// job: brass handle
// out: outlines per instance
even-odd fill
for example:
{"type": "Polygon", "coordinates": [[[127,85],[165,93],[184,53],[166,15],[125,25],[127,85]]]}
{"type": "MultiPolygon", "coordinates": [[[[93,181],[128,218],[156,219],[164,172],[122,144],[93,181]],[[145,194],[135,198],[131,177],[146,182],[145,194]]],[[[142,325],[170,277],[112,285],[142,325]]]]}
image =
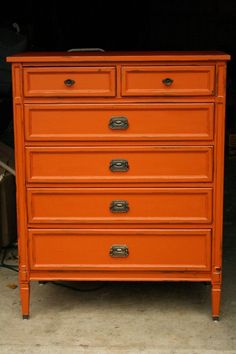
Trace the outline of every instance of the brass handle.
{"type": "Polygon", "coordinates": [[[110,211],[113,213],[127,213],[129,210],[129,206],[128,201],[124,200],[115,200],[111,202],[110,207],[110,211]]]}
{"type": "Polygon", "coordinates": [[[162,80],[163,84],[167,86],[171,86],[173,84],[174,80],[170,78],[166,78],[162,80]]]}
{"type": "Polygon", "coordinates": [[[68,87],[70,87],[74,85],[75,84],[75,80],[71,79],[66,79],[64,82],[64,84],[68,87]]]}
{"type": "Polygon", "coordinates": [[[124,245],[112,245],[109,252],[110,256],[116,258],[123,258],[128,257],[129,253],[128,246],[124,245]]]}
{"type": "Polygon", "coordinates": [[[127,117],[112,117],[109,122],[109,128],[113,130],[124,130],[128,129],[129,125],[127,117]]]}
{"type": "Polygon", "coordinates": [[[110,167],[109,167],[112,172],[127,172],[129,169],[129,165],[127,160],[123,159],[114,159],[110,161],[110,167]]]}

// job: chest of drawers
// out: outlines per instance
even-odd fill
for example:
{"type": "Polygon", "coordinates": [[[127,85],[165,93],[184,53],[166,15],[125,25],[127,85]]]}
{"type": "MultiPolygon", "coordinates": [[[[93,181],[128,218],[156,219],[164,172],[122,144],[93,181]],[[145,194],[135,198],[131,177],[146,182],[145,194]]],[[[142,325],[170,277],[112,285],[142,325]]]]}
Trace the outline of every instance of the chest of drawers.
{"type": "Polygon", "coordinates": [[[223,53],[155,53],[27,53],[10,57],[8,61],[12,62],[14,106],[14,118],[17,183],[19,266],[19,278],[23,318],[28,318],[30,281],[65,280],[190,281],[210,282],[212,286],[212,315],[215,320],[219,317],[222,269],[222,257],[221,253],[222,231],[225,99],[226,63],[230,56],[223,53]]]}

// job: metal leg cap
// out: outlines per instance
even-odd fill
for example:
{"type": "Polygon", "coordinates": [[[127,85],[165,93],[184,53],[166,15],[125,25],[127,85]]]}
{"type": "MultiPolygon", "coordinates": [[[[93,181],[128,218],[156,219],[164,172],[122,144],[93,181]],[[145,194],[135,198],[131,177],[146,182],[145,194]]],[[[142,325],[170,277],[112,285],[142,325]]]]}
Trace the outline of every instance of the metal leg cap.
{"type": "Polygon", "coordinates": [[[213,316],[212,318],[214,322],[218,322],[219,320],[219,316],[213,316]]]}
{"type": "Polygon", "coordinates": [[[29,319],[29,315],[23,315],[22,318],[23,316],[23,320],[27,319],[28,320],[29,319]]]}

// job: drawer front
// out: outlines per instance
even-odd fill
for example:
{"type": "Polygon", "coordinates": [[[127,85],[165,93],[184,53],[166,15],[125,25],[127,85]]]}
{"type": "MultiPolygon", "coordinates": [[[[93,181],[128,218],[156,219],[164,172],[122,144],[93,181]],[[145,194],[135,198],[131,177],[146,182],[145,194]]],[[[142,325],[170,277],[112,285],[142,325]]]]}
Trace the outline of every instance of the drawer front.
{"type": "Polygon", "coordinates": [[[166,96],[171,95],[182,96],[187,96],[198,95],[202,96],[207,95],[214,95],[215,77],[215,66],[143,66],[141,67],[127,66],[122,67],[122,83],[121,92],[122,96],[160,96],[158,95],[166,96]]]}
{"type": "Polygon", "coordinates": [[[214,132],[214,104],[208,103],[195,104],[148,104],[107,105],[97,104],[89,105],[85,104],[81,105],[77,104],[73,105],[63,104],[58,105],[54,104],[25,104],[25,140],[30,141],[85,141],[83,140],[97,141],[108,140],[106,141],[161,140],[175,141],[182,140],[212,140],[214,132]]]}
{"type": "Polygon", "coordinates": [[[55,148],[45,147],[32,147],[26,148],[27,174],[27,182],[67,182],[98,183],[159,182],[207,182],[212,181],[213,165],[213,147],[207,147],[124,147],[60,147],[55,148]]]}
{"type": "Polygon", "coordinates": [[[147,224],[154,223],[211,223],[212,219],[212,188],[131,188],[114,189],[108,188],[28,188],[28,219],[29,223],[56,223],[60,224],[77,223],[83,224],[90,223],[94,224],[119,223],[143,223],[147,224]]]}
{"type": "Polygon", "coordinates": [[[59,68],[52,68],[46,67],[44,68],[25,68],[23,73],[24,77],[24,95],[27,97],[36,97],[47,96],[51,97],[64,96],[81,96],[86,97],[95,96],[115,96],[116,92],[115,67],[81,67],[59,68]]]}
{"type": "Polygon", "coordinates": [[[108,270],[112,271],[121,270],[185,270],[185,271],[198,270],[205,271],[210,270],[211,258],[211,234],[209,230],[123,230],[121,235],[120,230],[110,230],[39,230],[29,230],[30,250],[30,265],[32,270],[65,270],[69,269],[86,270],[108,270]]]}

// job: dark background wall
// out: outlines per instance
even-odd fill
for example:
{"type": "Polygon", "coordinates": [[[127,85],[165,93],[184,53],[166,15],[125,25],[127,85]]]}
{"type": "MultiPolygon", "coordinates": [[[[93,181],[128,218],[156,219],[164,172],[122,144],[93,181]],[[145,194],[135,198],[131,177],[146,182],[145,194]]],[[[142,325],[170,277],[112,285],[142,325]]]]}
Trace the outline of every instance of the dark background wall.
{"type": "Polygon", "coordinates": [[[16,22],[20,25],[21,31],[28,36],[28,50],[46,50],[51,51],[85,47],[99,47],[108,51],[113,50],[135,51],[156,50],[222,50],[232,54],[232,60],[228,67],[228,104],[227,108],[231,119],[227,119],[227,128],[231,131],[236,130],[234,115],[236,115],[236,68],[236,0],[170,0],[136,1],[132,0],[106,1],[65,1],[61,2],[57,0],[45,1],[22,0],[13,4],[9,1],[5,3],[4,8],[0,12],[0,26],[11,26],[11,23],[16,22]]]}
{"type": "Polygon", "coordinates": [[[13,5],[9,0],[4,6],[0,13],[1,24],[17,21],[26,30],[30,31],[31,45],[41,49],[54,50],[65,50],[71,47],[102,47],[107,50],[168,50],[199,49],[203,50],[210,49],[233,50],[234,46],[236,29],[236,2],[232,0],[158,0],[138,2],[133,0],[99,1],[94,2],[86,1],[66,1],[61,2],[57,0],[45,1],[21,0],[13,5]]]}

